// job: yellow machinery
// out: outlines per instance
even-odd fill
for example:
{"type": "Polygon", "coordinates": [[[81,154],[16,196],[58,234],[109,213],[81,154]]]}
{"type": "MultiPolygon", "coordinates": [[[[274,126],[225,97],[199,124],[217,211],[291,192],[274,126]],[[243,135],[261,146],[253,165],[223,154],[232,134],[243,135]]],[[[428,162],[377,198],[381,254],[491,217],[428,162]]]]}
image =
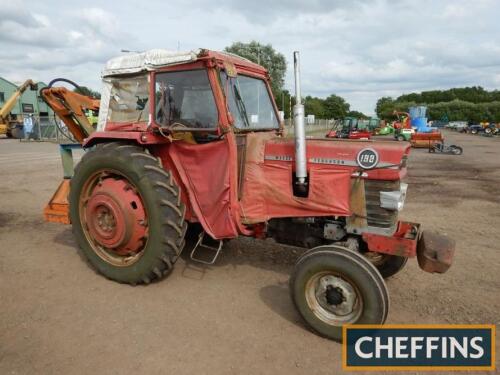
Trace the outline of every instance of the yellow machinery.
{"type": "Polygon", "coordinates": [[[29,87],[33,90],[37,90],[38,89],[37,85],[30,79],[28,79],[17,89],[5,103],[0,110],[0,135],[6,135],[10,138],[20,138],[23,133],[20,129],[20,122],[16,120],[15,122],[10,119],[10,113],[17,101],[21,96],[25,90],[29,87]]]}

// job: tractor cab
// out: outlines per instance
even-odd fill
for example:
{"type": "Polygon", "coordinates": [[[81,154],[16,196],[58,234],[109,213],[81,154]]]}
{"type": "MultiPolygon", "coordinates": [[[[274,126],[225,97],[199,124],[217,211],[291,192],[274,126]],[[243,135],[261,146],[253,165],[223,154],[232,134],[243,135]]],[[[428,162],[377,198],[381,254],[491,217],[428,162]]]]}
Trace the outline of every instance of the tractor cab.
{"type": "Polygon", "coordinates": [[[154,50],[142,54],[140,62],[137,57],[123,56],[110,61],[103,72],[103,91],[98,129],[106,131],[140,129],[147,128],[169,133],[188,132],[193,139],[205,141],[219,136],[231,127],[235,132],[276,130],[280,128],[277,111],[269,86],[267,73],[259,66],[236,56],[204,50],[187,53],[175,53],[159,50],[154,50]]]}

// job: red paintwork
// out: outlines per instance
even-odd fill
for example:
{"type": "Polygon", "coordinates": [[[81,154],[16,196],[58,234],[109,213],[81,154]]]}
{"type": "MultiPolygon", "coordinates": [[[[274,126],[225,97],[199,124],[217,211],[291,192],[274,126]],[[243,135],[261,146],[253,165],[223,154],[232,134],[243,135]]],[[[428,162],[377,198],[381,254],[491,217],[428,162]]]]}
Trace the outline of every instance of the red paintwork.
{"type": "Polygon", "coordinates": [[[216,141],[203,144],[190,144],[178,142],[171,144],[168,148],[164,147],[160,150],[158,155],[176,170],[183,192],[187,194],[192,215],[200,222],[207,233],[214,238],[233,238],[238,236],[238,223],[240,219],[237,210],[237,183],[232,181],[231,171],[236,168],[230,156],[231,150],[228,137],[220,141],[216,141]]]}
{"type": "MultiPolygon", "coordinates": [[[[401,163],[402,155],[409,154],[410,148],[409,144],[389,141],[362,141],[331,139],[307,139],[307,150],[308,168],[310,169],[312,163],[310,162],[312,158],[329,159],[334,159],[340,161],[344,161],[344,165],[340,164],[330,165],[323,165],[331,170],[346,169],[353,173],[361,169],[356,165],[349,165],[349,162],[355,164],[357,154],[361,149],[370,147],[377,149],[380,158],[379,163],[385,163],[396,166],[394,169],[388,168],[363,171],[367,174],[367,178],[374,179],[394,180],[401,179],[406,173],[406,168],[399,169],[398,167],[401,163]]],[[[267,142],[265,149],[265,155],[272,156],[279,156],[282,160],[287,157],[292,159],[289,162],[292,166],[295,153],[294,143],[293,139],[288,139],[278,138],[267,142]]]]}
{"type": "Polygon", "coordinates": [[[419,224],[400,221],[398,224],[398,228],[392,237],[370,233],[363,233],[362,237],[367,244],[369,250],[374,252],[392,255],[408,257],[412,257],[416,256],[417,250],[417,244],[419,237],[419,224]]]}
{"type": "Polygon", "coordinates": [[[349,132],[349,134],[348,138],[351,139],[371,139],[371,132],[367,131],[353,130],[349,132]]]}
{"type": "Polygon", "coordinates": [[[285,217],[330,216],[334,215],[345,216],[351,215],[349,198],[351,178],[351,171],[333,166],[314,164],[309,164],[309,193],[307,198],[294,196],[292,186],[293,161],[285,160],[266,160],[266,156],[280,157],[287,158],[290,150],[294,148],[293,141],[280,138],[268,139],[272,137],[263,133],[254,133],[247,135],[247,141],[250,149],[247,153],[244,168],[244,178],[242,196],[240,203],[241,215],[247,223],[254,223],[265,222],[272,218],[285,217]],[[271,148],[272,155],[268,149],[271,144],[277,148],[271,148]],[[281,148],[282,154],[278,153],[281,148]]]}
{"type": "Polygon", "coordinates": [[[145,131],[97,131],[92,133],[89,137],[85,139],[82,145],[85,149],[99,143],[110,141],[131,141],[140,145],[147,145],[166,144],[171,142],[164,137],[160,135],[145,131]]]}
{"type": "Polygon", "coordinates": [[[90,234],[97,243],[114,252],[120,255],[128,255],[138,252],[143,245],[147,227],[144,225],[146,216],[142,201],[132,186],[126,180],[119,180],[112,178],[107,178],[96,185],[88,199],[84,212],[84,218],[90,234]]]}
{"type": "Polygon", "coordinates": [[[327,138],[335,138],[337,135],[337,131],[335,130],[331,130],[324,136],[327,138]]]}
{"type": "Polygon", "coordinates": [[[440,131],[436,130],[431,132],[416,132],[411,135],[410,142],[412,147],[429,148],[436,143],[440,143],[444,141],[444,139],[440,131]]]}

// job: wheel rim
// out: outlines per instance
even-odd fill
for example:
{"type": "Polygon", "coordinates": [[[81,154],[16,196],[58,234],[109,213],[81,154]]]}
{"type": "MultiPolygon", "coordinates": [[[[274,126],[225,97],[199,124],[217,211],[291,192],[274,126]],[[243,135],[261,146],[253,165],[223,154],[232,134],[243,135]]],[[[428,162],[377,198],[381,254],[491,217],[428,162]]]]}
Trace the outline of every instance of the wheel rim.
{"type": "Polygon", "coordinates": [[[338,326],[348,323],[355,323],[359,318],[363,309],[363,302],[358,288],[350,281],[334,272],[321,272],[314,275],[308,280],[305,290],[307,304],[312,312],[321,320],[329,325],[338,326]]]}
{"type": "Polygon", "coordinates": [[[109,170],[101,170],[90,177],[83,187],[79,202],[79,212],[84,234],[94,252],[105,261],[115,266],[128,266],[136,262],[142,255],[147,242],[148,232],[147,214],[141,197],[134,185],[118,172],[109,170]]]}

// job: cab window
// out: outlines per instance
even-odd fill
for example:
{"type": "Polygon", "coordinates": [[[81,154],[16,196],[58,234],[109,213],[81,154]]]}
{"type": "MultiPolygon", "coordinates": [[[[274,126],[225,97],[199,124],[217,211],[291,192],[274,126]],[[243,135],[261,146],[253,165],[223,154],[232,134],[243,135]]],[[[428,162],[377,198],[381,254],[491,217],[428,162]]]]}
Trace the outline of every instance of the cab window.
{"type": "Polygon", "coordinates": [[[220,76],[223,88],[225,92],[228,103],[228,108],[233,116],[235,127],[241,129],[257,130],[260,129],[277,129],[280,125],[265,81],[261,79],[243,75],[239,75],[236,77],[230,77],[222,70],[220,76]]]}
{"type": "Polygon", "coordinates": [[[212,90],[208,77],[208,72],[204,69],[197,70],[156,73],[155,84],[155,118],[157,123],[163,126],[179,126],[191,129],[215,129],[218,124],[218,114],[216,105],[212,90]]]}

